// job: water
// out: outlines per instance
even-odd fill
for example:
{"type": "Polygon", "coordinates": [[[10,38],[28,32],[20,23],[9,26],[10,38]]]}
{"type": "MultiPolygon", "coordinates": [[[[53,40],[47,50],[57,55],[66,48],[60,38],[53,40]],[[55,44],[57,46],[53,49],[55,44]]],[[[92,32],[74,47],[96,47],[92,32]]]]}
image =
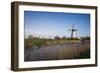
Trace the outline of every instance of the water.
{"type": "Polygon", "coordinates": [[[35,61],[50,60],[56,60],[69,59],[73,59],[79,56],[80,56],[80,54],[85,52],[86,51],[90,49],[90,45],[89,42],[82,43],[80,42],[66,42],[68,43],[60,44],[56,44],[45,46],[38,47],[26,48],[24,51],[24,60],[27,61],[35,61]]]}

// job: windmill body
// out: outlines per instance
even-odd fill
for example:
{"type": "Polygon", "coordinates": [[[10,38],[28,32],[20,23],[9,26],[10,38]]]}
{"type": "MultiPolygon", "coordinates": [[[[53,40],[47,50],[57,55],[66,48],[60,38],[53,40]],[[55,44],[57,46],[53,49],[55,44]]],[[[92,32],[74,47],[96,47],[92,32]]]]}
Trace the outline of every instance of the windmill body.
{"type": "Polygon", "coordinates": [[[73,26],[75,25],[72,25],[72,29],[70,29],[71,33],[71,38],[77,38],[76,33],[77,29],[73,26]]]}

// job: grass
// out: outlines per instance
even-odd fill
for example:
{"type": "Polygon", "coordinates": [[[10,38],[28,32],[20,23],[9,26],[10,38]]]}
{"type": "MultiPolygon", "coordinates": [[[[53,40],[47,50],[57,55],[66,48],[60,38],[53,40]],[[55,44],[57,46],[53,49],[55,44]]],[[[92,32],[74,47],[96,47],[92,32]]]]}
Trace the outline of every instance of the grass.
{"type": "Polygon", "coordinates": [[[75,57],[75,59],[79,59],[90,58],[90,50],[88,50],[86,51],[82,53],[81,52],[79,56],[75,57]]]}
{"type": "Polygon", "coordinates": [[[66,42],[80,42],[80,40],[78,39],[45,39],[41,38],[43,39],[37,38],[32,38],[34,39],[27,38],[26,40],[25,38],[24,45],[25,43],[25,48],[30,48],[35,46],[38,47],[49,45],[58,44],[62,44],[66,42]]]}

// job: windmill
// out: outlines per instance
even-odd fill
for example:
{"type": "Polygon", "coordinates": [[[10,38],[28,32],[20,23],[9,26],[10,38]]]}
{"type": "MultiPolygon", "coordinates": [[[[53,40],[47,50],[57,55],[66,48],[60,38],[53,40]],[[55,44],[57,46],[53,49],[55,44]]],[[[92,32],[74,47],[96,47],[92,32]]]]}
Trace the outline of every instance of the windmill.
{"type": "Polygon", "coordinates": [[[71,29],[68,31],[71,31],[71,38],[78,38],[76,36],[76,32],[77,30],[74,25],[75,24],[73,24],[71,29]]]}

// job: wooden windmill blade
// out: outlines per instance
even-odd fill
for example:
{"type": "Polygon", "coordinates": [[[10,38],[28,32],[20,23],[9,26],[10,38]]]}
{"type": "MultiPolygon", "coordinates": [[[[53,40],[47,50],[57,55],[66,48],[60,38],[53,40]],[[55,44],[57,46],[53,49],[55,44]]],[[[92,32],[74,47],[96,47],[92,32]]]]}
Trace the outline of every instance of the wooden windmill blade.
{"type": "Polygon", "coordinates": [[[73,31],[77,31],[79,29],[75,28],[75,25],[73,24],[72,29],[73,31]]]}
{"type": "Polygon", "coordinates": [[[74,23],[72,26],[72,29],[74,29],[74,23]]]}
{"type": "Polygon", "coordinates": [[[72,31],[72,29],[67,30],[70,31],[72,31]]]}
{"type": "Polygon", "coordinates": [[[72,29],[67,30],[69,31],[72,31],[74,28],[74,23],[71,28],[72,29]]]}

